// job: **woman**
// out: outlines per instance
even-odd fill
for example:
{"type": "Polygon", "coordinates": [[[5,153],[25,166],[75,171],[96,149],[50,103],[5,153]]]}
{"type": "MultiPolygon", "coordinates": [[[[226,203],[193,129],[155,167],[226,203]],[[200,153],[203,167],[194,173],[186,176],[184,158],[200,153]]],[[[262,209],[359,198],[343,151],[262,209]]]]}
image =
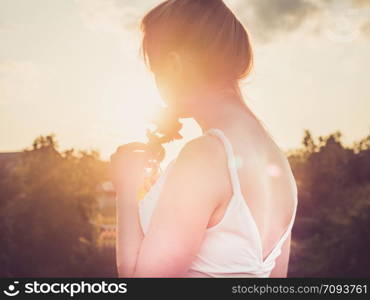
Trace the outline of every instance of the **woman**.
{"type": "Polygon", "coordinates": [[[162,97],[178,118],[194,118],[203,131],[203,135],[188,142],[156,182],[144,199],[137,201],[137,191],[144,179],[144,170],[149,158],[145,144],[132,143],[120,147],[112,157],[113,182],[117,193],[117,266],[119,277],[287,277],[291,233],[297,205],[297,189],[288,161],[258,120],[244,103],[238,86],[239,80],[247,76],[252,66],[252,53],[249,36],[243,26],[221,0],[173,0],[164,2],[149,12],[142,20],[144,54],[162,97]]]}

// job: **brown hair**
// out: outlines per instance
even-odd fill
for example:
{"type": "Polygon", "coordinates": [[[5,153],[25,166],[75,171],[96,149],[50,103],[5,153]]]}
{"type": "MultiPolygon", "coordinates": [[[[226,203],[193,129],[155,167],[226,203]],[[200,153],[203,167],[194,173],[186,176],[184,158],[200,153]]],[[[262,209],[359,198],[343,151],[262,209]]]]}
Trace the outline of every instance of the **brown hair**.
{"type": "Polygon", "coordinates": [[[199,66],[199,71],[208,79],[235,82],[247,76],[252,68],[253,60],[253,55],[249,37],[245,28],[228,7],[220,0],[167,0],[154,8],[145,15],[141,23],[141,28],[143,33],[142,52],[146,63],[155,74],[164,56],[172,51],[180,51],[189,55],[199,66]]]}
{"type": "MultiPolygon", "coordinates": [[[[222,0],[166,0],[148,12],[142,20],[141,27],[143,35],[142,44],[142,54],[147,65],[153,73],[160,72],[161,63],[169,52],[177,51],[194,61],[197,73],[207,81],[219,85],[236,88],[236,92],[240,93],[237,83],[248,75],[252,67],[253,61],[253,55],[248,33],[241,23],[222,0]]],[[[162,144],[182,137],[178,132],[182,126],[176,116],[171,115],[171,109],[165,109],[164,116],[160,117],[160,123],[154,131],[147,130],[148,144],[153,160],[154,172],[166,154],[162,144]]]]}

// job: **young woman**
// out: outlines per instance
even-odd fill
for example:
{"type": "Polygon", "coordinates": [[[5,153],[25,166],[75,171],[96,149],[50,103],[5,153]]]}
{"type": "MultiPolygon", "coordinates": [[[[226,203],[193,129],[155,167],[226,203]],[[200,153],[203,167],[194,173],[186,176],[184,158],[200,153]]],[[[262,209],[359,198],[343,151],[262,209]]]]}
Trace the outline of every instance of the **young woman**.
{"type": "Polygon", "coordinates": [[[244,102],[239,89],[239,81],[247,76],[252,66],[252,51],[249,37],[244,27],[221,0],[172,0],[164,2],[149,12],[142,20],[144,54],[162,97],[178,118],[194,118],[201,128],[203,134],[187,143],[143,199],[137,200],[137,191],[144,179],[144,170],[149,158],[146,144],[132,143],[119,147],[111,159],[113,181],[117,194],[117,266],[119,277],[287,277],[291,234],[297,206],[297,187],[289,164],[285,156],[244,102]]]}

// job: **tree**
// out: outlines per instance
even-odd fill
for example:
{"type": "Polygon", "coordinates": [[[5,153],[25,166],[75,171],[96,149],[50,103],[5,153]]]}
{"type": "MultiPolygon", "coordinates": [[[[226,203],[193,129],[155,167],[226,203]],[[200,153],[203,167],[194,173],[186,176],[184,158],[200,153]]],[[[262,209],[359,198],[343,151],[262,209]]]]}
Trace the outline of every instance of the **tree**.
{"type": "Polygon", "coordinates": [[[22,153],[20,162],[11,170],[7,176],[2,178],[0,185],[1,192],[0,233],[3,247],[0,258],[0,276],[91,276],[98,273],[95,262],[98,256],[96,243],[98,230],[93,223],[97,210],[96,199],[97,185],[107,177],[106,164],[100,160],[97,152],[81,152],[77,153],[73,150],[69,150],[62,153],[57,150],[57,144],[53,135],[39,137],[35,140],[31,149],[27,149],[22,153]]]}
{"type": "Polygon", "coordinates": [[[345,277],[364,276],[370,276],[370,265],[367,260],[370,243],[370,237],[369,233],[370,223],[370,147],[369,136],[348,149],[341,144],[341,133],[337,132],[325,137],[320,137],[316,143],[307,130],[303,143],[303,149],[297,150],[289,157],[297,182],[301,183],[298,188],[299,203],[297,217],[293,232],[292,252],[290,276],[315,276],[319,277],[332,276],[345,277]]]}

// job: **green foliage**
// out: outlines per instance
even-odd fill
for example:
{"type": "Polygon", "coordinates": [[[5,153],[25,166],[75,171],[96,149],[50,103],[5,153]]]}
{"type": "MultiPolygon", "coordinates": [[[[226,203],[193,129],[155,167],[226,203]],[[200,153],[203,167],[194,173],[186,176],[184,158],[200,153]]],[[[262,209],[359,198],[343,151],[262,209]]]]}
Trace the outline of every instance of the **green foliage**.
{"type": "Polygon", "coordinates": [[[346,148],[340,142],[341,134],[337,132],[326,137],[320,137],[316,143],[308,130],[306,131],[303,141],[303,148],[290,153],[289,159],[298,185],[299,204],[296,221],[293,232],[292,252],[289,275],[293,277],[320,277],[331,276],[342,277],[370,277],[370,262],[368,258],[370,243],[370,135],[350,148],[346,148]]]}
{"type": "Polygon", "coordinates": [[[94,270],[98,252],[96,245],[98,231],[92,223],[97,213],[96,196],[97,185],[104,179],[106,167],[104,163],[100,161],[97,152],[88,153],[84,152],[75,153],[72,149],[61,153],[57,151],[55,138],[51,135],[46,137],[40,137],[36,139],[31,150],[25,150],[20,156],[18,163],[8,170],[7,176],[0,177],[1,204],[0,217],[0,232],[2,249],[0,257],[0,276],[90,276],[94,274],[99,274],[98,270],[94,270]]]}

